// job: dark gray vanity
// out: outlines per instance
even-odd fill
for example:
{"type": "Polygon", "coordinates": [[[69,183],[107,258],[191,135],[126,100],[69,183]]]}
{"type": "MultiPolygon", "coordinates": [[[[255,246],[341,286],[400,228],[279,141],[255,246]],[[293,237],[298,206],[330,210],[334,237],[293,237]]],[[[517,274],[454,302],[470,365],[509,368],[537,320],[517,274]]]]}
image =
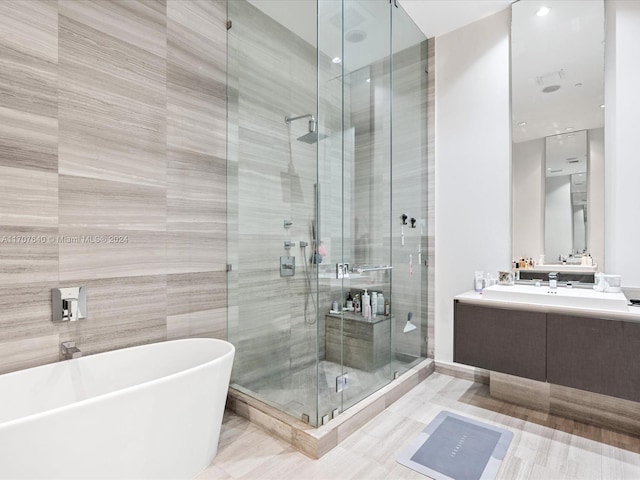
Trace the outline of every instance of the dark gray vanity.
{"type": "Polygon", "coordinates": [[[614,315],[588,316],[513,308],[477,305],[454,300],[454,362],[529,379],[546,382],[633,401],[640,402],[640,364],[637,360],[640,350],[640,319],[626,321],[614,315]]]}

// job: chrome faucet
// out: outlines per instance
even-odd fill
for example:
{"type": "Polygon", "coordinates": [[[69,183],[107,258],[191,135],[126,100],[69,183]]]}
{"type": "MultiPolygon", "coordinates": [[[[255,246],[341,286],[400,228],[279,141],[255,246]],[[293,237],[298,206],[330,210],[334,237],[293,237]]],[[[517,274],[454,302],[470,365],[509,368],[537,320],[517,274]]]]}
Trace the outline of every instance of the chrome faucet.
{"type": "Polygon", "coordinates": [[[75,358],[78,358],[82,356],[81,350],[77,347],[75,342],[71,341],[61,342],[60,355],[62,360],[67,360],[75,358]]]}

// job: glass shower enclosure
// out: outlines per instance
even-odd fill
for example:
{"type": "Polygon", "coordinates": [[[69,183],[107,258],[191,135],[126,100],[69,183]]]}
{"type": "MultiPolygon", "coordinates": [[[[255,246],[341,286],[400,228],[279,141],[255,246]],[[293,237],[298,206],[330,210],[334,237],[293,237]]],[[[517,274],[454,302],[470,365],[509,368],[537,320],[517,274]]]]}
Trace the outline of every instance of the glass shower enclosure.
{"type": "Polygon", "coordinates": [[[228,265],[228,338],[237,348],[231,386],[313,425],[321,425],[385,385],[426,356],[427,347],[426,200],[426,39],[401,8],[388,0],[234,0],[228,2],[228,160],[227,165],[228,265]]]}

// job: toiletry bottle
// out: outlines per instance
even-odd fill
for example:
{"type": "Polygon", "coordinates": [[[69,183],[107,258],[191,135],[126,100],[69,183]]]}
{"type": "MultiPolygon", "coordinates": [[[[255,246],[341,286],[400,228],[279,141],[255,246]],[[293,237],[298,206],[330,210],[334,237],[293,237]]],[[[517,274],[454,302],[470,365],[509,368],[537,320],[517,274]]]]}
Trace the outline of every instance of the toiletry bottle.
{"type": "Polygon", "coordinates": [[[348,311],[353,311],[353,306],[354,308],[353,302],[353,298],[350,291],[349,290],[348,295],[346,301],[346,307],[348,311]]]}
{"type": "Polygon", "coordinates": [[[474,290],[477,292],[482,292],[483,286],[484,271],[476,271],[474,274],[474,290]]]}
{"type": "Polygon", "coordinates": [[[334,312],[338,312],[339,311],[338,308],[338,304],[337,300],[334,300],[332,305],[332,309],[334,312]]]}
{"type": "Polygon", "coordinates": [[[375,291],[371,293],[371,313],[373,317],[376,317],[377,315],[378,302],[377,295],[377,291],[376,293],[375,291]]]}
{"type": "Polygon", "coordinates": [[[371,317],[371,312],[370,297],[365,288],[363,295],[362,296],[362,316],[366,319],[370,319],[371,317]]]}
{"type": "Polygon", "coordinates": [[[377,314],[380,315],[384,315],[384,309],[385,299],[382,292],[380,292],[377,297],[377,314]]]}
{"type": "Polygon", "coordinates": [[[354,298],[354,313],[361,313],[361,303],[359,294],[356,294],[354,298]]]}
{"type": "Polygon", "coordinates": [[[387,299],[385,299],[384,306],[384,314],[385,316],[389,316],[390,312],[390,307],[389,300],[387,299]]]}

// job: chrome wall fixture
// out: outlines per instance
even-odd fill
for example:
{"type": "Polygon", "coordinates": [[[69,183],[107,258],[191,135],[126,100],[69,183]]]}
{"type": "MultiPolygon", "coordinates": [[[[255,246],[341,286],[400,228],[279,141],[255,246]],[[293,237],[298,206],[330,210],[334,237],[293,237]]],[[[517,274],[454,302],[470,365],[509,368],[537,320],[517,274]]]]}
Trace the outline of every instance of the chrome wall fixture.
{"type": "Polygon", "coordinates": [[[66,288],[52,288],[52,319],[54,322],[65,321],[74,321],[86,318],[87,314],[86,287],[68,287],[66,288]]]}

